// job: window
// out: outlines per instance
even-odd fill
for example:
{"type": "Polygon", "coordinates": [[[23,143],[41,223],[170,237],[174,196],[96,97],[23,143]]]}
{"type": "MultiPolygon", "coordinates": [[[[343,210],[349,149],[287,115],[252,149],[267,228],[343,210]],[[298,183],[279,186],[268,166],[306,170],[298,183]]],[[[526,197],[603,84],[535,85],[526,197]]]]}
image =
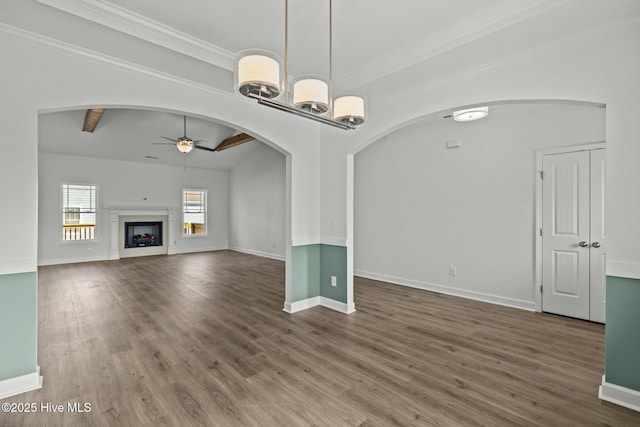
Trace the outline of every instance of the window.
{"type": "Polygon", "coordinates": [[[96,216],[96,186],[90,185],[62,184],[62,219],[63,241],[95,240],[96,216]]]}
{"type": "Polygon", "coordinates": [[[185,235],[206,235],[206,190],[183,190],[183,220],[184,224],[183,233],[185,235]]]}

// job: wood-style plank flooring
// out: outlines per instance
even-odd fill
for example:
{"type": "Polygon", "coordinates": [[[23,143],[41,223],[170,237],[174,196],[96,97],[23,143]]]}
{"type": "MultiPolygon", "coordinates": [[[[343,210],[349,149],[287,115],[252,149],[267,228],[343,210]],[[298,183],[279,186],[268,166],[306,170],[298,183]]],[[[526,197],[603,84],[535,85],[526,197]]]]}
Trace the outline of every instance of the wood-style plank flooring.
{"type": "Polygon", "coordinates": [[[604,326],[546,314],[534,313],[357,278],[355,292],[357,312],[348,316],[320,307],[292,315],[282,312],[284,297],[284,262],[228,251],[223,251],[44,267],[39,269],[39,359],[45,388],[1,401],[64,404],[91,403],[91,413],[0,414],[1,426],[383,426],[393,425],[488,426],[640,426],[640,413],[597,400],[597,390],[604,368],[604,326]]]}

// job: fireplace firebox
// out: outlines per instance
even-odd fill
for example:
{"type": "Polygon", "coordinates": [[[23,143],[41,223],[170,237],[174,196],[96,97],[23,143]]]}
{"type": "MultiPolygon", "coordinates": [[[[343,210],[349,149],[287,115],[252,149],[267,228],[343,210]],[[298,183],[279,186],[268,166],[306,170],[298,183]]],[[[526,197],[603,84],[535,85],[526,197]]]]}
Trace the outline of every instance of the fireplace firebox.
{"type": "Polygon", "coordinates": [[[163,221],[141,221],[137,222],[124,222],[124,229],[125,233],[124,238],[124,245],[126,249],[133,248],[156,246],[163,246],[163,238],[162,233],[163,225],[163,221]]]}

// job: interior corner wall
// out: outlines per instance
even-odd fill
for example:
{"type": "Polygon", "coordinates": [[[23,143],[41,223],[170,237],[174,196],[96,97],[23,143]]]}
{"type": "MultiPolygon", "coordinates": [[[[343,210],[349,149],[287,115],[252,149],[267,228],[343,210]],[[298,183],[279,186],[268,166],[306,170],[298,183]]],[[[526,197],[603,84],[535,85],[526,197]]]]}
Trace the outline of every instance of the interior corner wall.
{"type": "Polygon", "coordinates": [[[319,295],[325,298],[342,303],[348,304],[347,293],[348,282],[347,273],[347,248],[343,246],[328,245],[322,244],[320,250],[319,295]]]}
{"type": "Polygon", "coordinates": [[[346,247],[322,244],[311,244],[313,245],[293,246],[292,251],[293,280],[296,285],[292,297],[292,303],[319,297],[339,303],[347,304],[347,282],[346,247]],[[335,284],[332,284],[332,277],[335,277],[335,284]]]}
{"type": "Polygon", "coordinates": [[[486,119],[465,123],[449,121],[434,125],[415,126],[396,132],[369,146],[355,156],[355,271],[357,275],[534,310],[535,184],[535,151],[541,149],[605,141],[605,112],[603,108],[560,104],[521,106],[496,108],[486,119]],[[460,140],[461,147],[447,149],[447,141],[460,140]],[[450,275],[450,267],[455,269],[455,276],[450,275]]]}
{"type": "Polygon", "coordinates": [[[262,143],[256,141],[254,149],[229,171],[229,247],[234,250],[275,259],[284,260],[285,256],[286,196],[286,157],[274,149],[262,143]]]}
{"type": "Polygon", "coordinates": [[[39,167],[38,260],[40,265],[101,260],[109,259],[110,243],[110,224],[109,209],[122,210],[174,210],[176,214],[176,228],[173,232],[176,253],[183,253],[224,249],[228,248],[228,172],[221,171],[113,160],[45,153],[39,153],[39,167]],[[98,211],[96,240],[88,242],[62,242],[60,223],[61,186],[64,183],[96,184],[98,188],[98,211]],[[207,190],[207,236],[183,236],[182,223],[182,191],[186,188],[207,190]]]}

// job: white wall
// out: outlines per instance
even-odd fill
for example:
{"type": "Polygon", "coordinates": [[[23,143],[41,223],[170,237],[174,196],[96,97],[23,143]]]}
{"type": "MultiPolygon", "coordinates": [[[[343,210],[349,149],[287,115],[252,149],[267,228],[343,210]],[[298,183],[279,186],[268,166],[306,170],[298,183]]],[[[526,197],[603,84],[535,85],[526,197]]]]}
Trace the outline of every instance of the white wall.
{"type": "Polygon", "coordinates": [[[109,209],[124,210],[176,210],[176,225],[173,231],[176,242],[175,249],[177,253],[224,249],[228,247],[228,172],[148,164],[46,153],[39,153],[38,212],[38,265],[108,259],[110,240],[110,226],[109,209]],[[62,242],[60,227],[60,189],[62,183],[75,183],[96,184],[98,188],[98,237],[95,242],[62,242]],[[182,188],[207,189],[207,236],[182,236],[182,188]]]}
{"type": "Polygon", "coordinates": [[[605,109],[596,107],[561,105],[536,105],[528,106],[498,107],[484,120],[459,124],[449,120],[409,128],[394,133],[366,148],[355,157],[355,266],[356,274],[530,309],[534,308],[535,182],[535,152],[540,149],[605,141],[605,109]],[[446,149],[446,141],[461,140],[461,148],[446,149]],[[449,276],[449,266],[457,267],[457,276],[449,276]]]}
{"type": "Polygon", "coordinates": [[[231,170],[229,175],[230,195],[229,221],[230,229],[230,248],[236,250],[277,259],[285,260],[285,242],[286,158],[279,152],[259,142],[253,142],[257,146],[231,170]]]}

